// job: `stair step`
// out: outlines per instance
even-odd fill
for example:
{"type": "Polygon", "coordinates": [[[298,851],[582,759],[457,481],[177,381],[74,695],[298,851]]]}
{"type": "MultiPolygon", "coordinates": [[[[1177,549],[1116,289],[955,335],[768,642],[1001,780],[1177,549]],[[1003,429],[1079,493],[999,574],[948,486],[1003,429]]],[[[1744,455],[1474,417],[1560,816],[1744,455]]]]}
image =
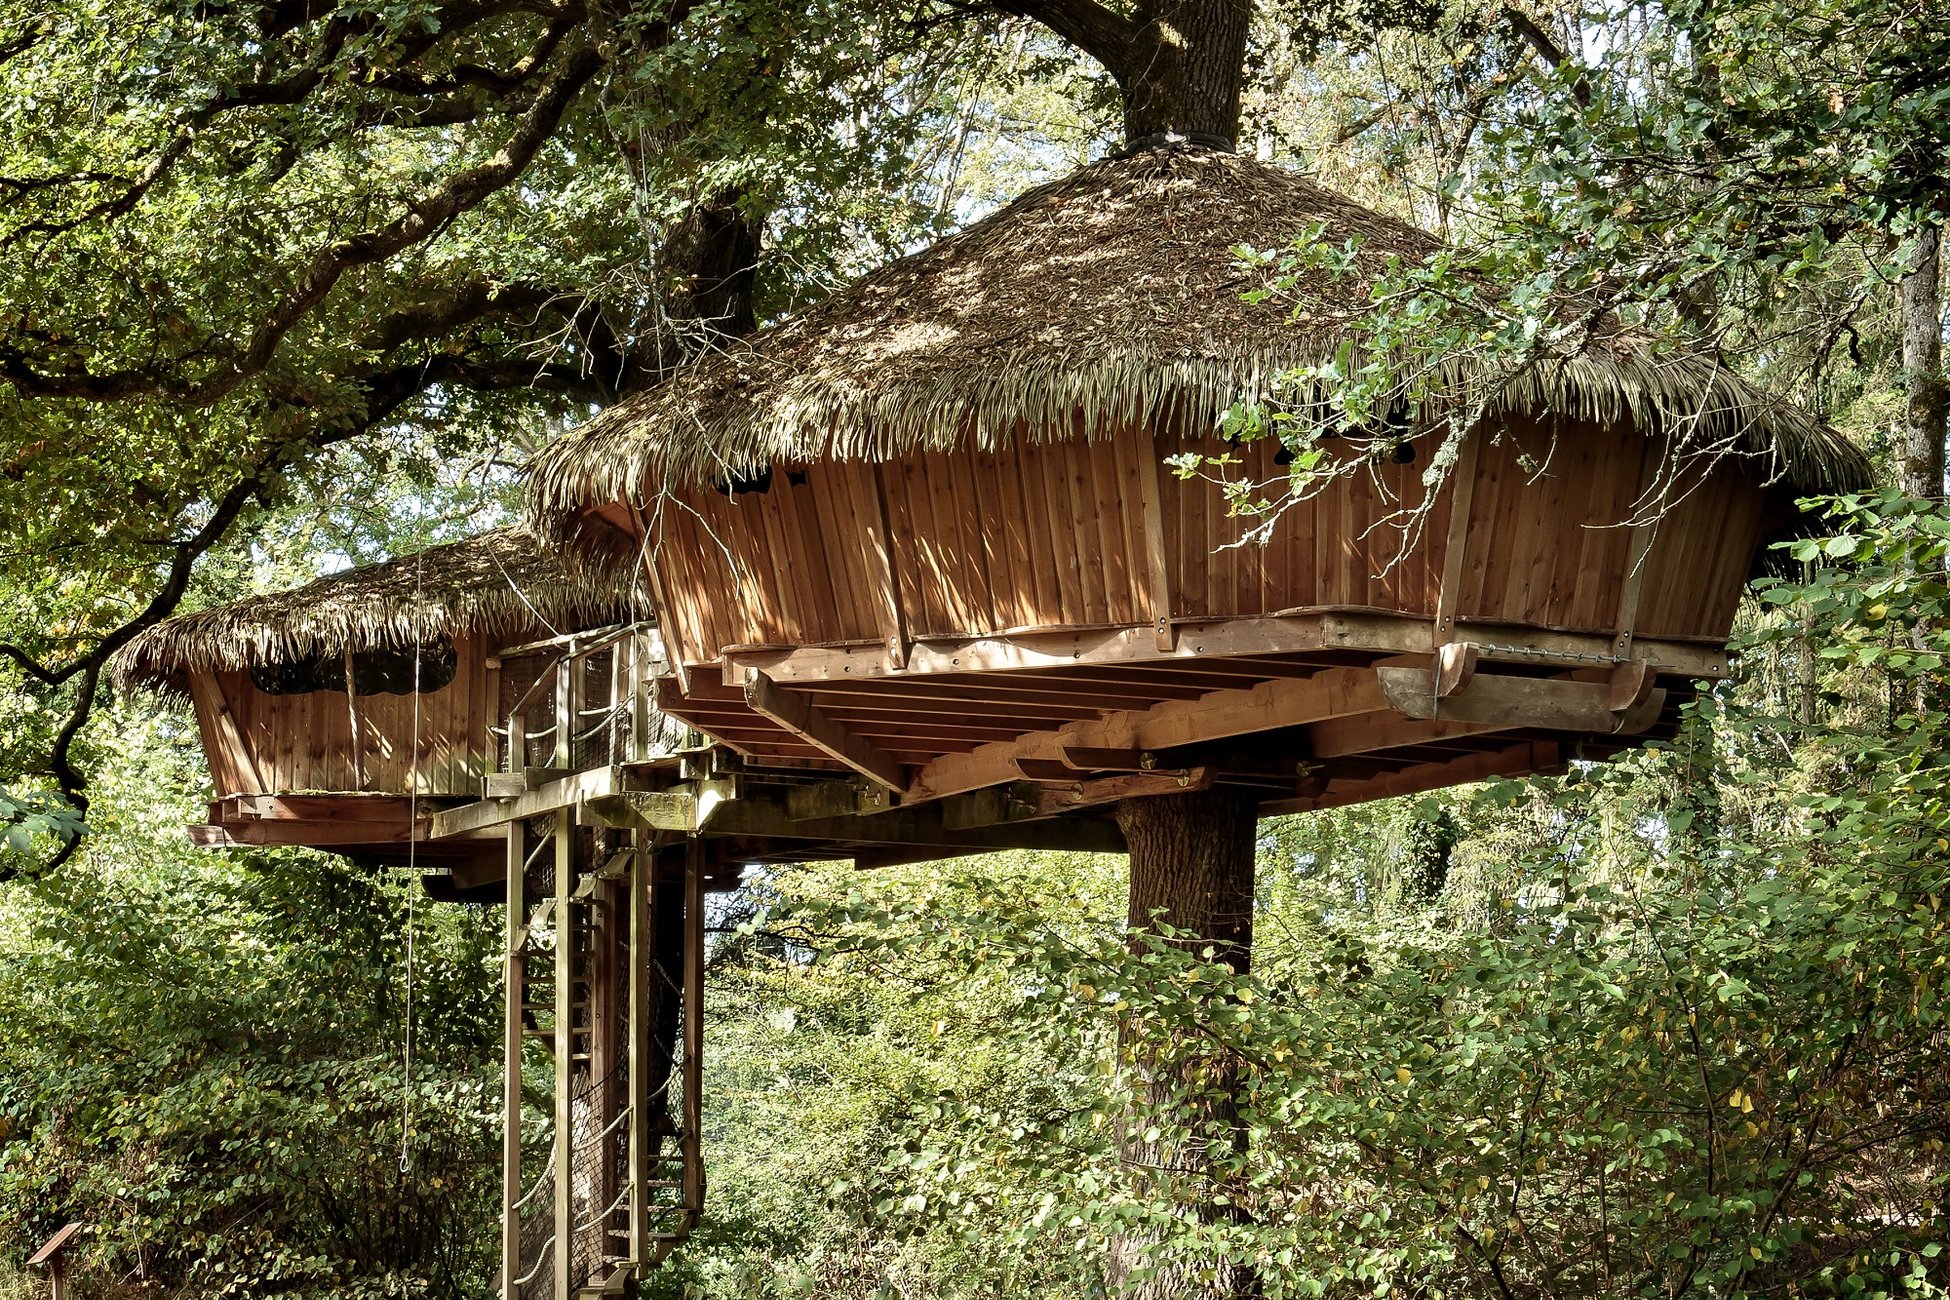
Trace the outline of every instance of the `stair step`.
{"type": "MultiPolygon", "coordinates": [[[[651,1231],[645,1234],[646,1240],[659,1241],[675,1241],[684,1239],[687,1234],[681,1233],[651,1231]]],[[[630,1230],[613,1228],[608,1230],[608,1235],[619,1238],[627,1238],[631,1235],[630,1230]]]]}

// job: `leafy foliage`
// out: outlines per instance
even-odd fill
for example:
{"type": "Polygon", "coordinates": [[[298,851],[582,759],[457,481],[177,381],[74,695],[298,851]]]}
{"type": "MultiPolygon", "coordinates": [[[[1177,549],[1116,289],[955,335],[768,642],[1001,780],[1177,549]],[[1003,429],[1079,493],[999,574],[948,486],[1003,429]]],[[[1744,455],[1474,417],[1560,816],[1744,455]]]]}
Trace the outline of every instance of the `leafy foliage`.
{"type": "Polygon", "coordinates": [[[0,917],[0,1229],[19,1258],[71,1218],[93,1225],[82,1262],[86,1274],[217,1296],[477,1296],[490,1282],[495,1242],[480,1226],[498,1199],[499,1104],[496,927],[485,913],[420,904],[416,910],[414,1075],[402,1074],[407,888],[317,855],[239,856],[199,854],[181,841],[182,806],[140,798],[142,790],[192,787],[180,722],[128,720],[121,758],[106,769],[104,812],[91,847],[57,878],[13,890],[0,917]]]}
{"type": "Polygon", "coordinates": [[[934,1058],[961,1066],[951,1083],[915,1070],[911,1105],[877,1167],[871,1150],[854,1154],[888,1233],[980,1232],[1027,1253],[1059,1243],[1100,1264],[1114,1239],[1135,1234],[1155,1242],[1153,1263],[1257,1261],[1269,1296],[1403,1290],[1479,1295],[1934,1294],[1941,1285],[1946,1079],[1940,1066],[1949,823],[1943,713],[1889,720],[1853,705],[1939,671],[1946,529],[1944,511],[1889,497],[1841,502],[1834,537],[1795,545],[1828,561],[1808,583],[1769,585],[1768,605],[1796,616],[1756,624],[1747,657],[1820,647],[1830,721],[1812,729],[1772,711],[1757,680],[1703,699],[1671,746],[1565,777],[1272,828],[1263,860],[1259,949],[1250,976],[1159,938],[1123,934],[1114,890],[1077,888],[1066,871],[1027,881],[990,862],[918,880],[791,879],[758,929],[795,938],[788,948],[747,950],[793,1003],[835,994],[872,1019],[851,1042],[878,1041],[950,1000],[965,1014],[934,1058]],[[1218,1167],[1189,1186],[1119,1160],[1122,1125],[1153,1141],[1211,1144],[1218,1167]],[[1177,1043],[1175,1091],[1133,1112],[1133,1062],[1177,1043]],[[1236,1132],[1199,1132],[1212,1086],[1243,1078],[1236,1132]],[[1425,885],[1430,835],[1447,838],[1453,859],[1431,902],[1425,885]],[[1188,1217],[1174,1207],[1217,1204],[1239,1213],[1188,1217]],[[962,1058],[970,1038],[984,1044],[979,1068],[962,1058]],[[918,990],[882,1003],[886,984],[918,990]]]}

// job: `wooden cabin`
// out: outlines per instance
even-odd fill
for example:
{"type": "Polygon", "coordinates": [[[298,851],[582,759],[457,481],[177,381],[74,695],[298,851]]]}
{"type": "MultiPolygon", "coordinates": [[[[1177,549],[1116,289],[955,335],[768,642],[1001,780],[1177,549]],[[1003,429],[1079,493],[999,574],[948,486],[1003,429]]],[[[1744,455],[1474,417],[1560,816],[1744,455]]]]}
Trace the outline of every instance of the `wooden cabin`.
{"type": "Polygon", "coordinates": [[[1620,328],[1500,377],[1447,358],[1415,422],[1375,429],[1312,425],[1329,474],[1295,485],[1279,440],[1227,442],[1220,417],[1238,401],[1301,414],[1322,410],[1323,394],[1281,379],[1359,339],[1367,271],[1389,256],[1418,261],[1437,249],[1430,237],[1270,165],[1178,146],[1093,164],[607,413],[546,449],[531,471],[538,526],[641,557],[674,667],[660,705],[754,762],[849,770],[900,806],[995,790],[1038,815],[1216,783],[1254,792],[1264,812],[1298,811],[1562,765],[1670,733],[1697,682],[1727,675],[1726,644],[1742,589],[1767,543],[1795,525],[1795,497],[1864,483],[1864,459],[1832,430],[1740,381],[1709,357],[1664,355],[1620,328]],[[1351,277],[1310,271],[1295,297],[1259,302],[1235,246],[1277,250],[1308,236],[1356,252],[1351,277]],[[1211,477],[1180,477],[1166,462],[1187,453],[1224,457],[1286,509],[1261,546],[1211,477]]]}
{"type": "MultiPolygon", "coordinates": [[[[547,761],[548,735],[525,737],[534,750],[509,764],[506,721],[580,632],[637,621],[648,613],[627,576],[571,563],[520,529],[507,529],[328,576],[293,590],[252,597],[170,619],[130,643],[117,663],[121,683],[172,692],[190,700],[209,764],[213,796],[208,823],[190,830],[202,845],[303,844],[387,862],[402,858],[416,803],[421,813],[481,798],[489,771],[547,761]]],[[[432,862],[473,857],[500,864],[503,835],[426,843],[423,825],[415,854],[432,862]]],[[[616,739],[595,716],[577,742],[576,761],[593,765],[616,739]]],[[[607,697],[593,680],[586,711],[598,714],[607,697]]],[[[614,667],[615,655],[588,663],[598,678],[614,667]]]]}

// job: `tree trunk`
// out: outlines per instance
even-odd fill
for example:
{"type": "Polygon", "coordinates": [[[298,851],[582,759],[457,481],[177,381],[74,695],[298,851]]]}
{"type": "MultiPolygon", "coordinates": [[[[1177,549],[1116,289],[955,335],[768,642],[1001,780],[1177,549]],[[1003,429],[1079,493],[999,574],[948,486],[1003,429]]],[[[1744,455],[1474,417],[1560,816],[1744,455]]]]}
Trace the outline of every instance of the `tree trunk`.
{"type": "Polygon", "coordinates": [[[1903,354],[1907,407],[1899,468],[1899,487],[1912,497],[1938,499],[1944,495],[1946,421],[1950,421],[1950,393],[1946,386],[1942,358],[1943,312],[1941,293],[1941,228],[1933,226],[1920,231],[1901,287],[1903,354]]]}
{"type": "Polygon", "coordinates": [[[1246,46],[1252,8],[1249,0],[1147,0],[1136,11],[1129,49],[1116,73],[1124,96],[1126,139],[1133,141],[1161,132],[1222,137],[1230,146],[1238,132],[1246,46]]]}
{"type": "MultiPolygon", "coordinates": [[[[1950,419],[1950,385],[1946,385],[1942,359],[1943,312],[1941,294],[1941,227],[1933,226],[1919,230],[1906,276],[1901,283],[1903,356],[1906,397],[1906,418],[1899,454],[1899,488],[1909,496],[1934,500],[1944,497],[1946,424],[1950,419]]],[[[1919,716],[1931,710],[1938,694],[1929,675],[1917,676],[1910,705],[1919,716]]],[[[1912,631],[1912,644],[1926,652],[1933,628],[1920,619],[1912,631]]]]}
{"type": "MultiPolygon", "coordinates": [[[[1217,790],[1124,801],[1116,814],[1130,850],[1129,922],[1134,931],[1156,930],[1159,923],[1190,934],[1173,942],[1200,955],[1209,944],[1216,959],[1242,975],[1248,969],[1252,944],[1256,813],[1254,802],[1235,791],[1217,790]]],[[[1221,1222],[1241,1214],[1236,1193],[1220,1206],[1214,1196],[1232,1188],[1229,1168],[1244,1151],[1236,1115],[1237,1075],[1234,1061],[1214,1057],[1208,1042],[1186,1030],[1126,1022],[1120,1039],[1137,1077],[1141,1106],[1186,1106],[1190,1121],[1180,1133],[1146,1142],[1140,1124],[1125,1123],[1121,1136],[1121,1159],[1182,1216],[1204,1223],[1221,1222]]],[[[1134,1236],[1115,1242],[1109,1265],[1110,1282],[1141,1300],[1231,1300],[1258,1294],[1257,1276],[1250,1267],[1221,1263],[1209,1280],[1198,1276],[1216,1261],[1170,1260],[1150,1276],[1131,1281],[1132,1272],[1150,1263],[1151,1239],[1134,1236]]]]}
{"type": "Polygon", "coordinates": [[[743,337],[756,329],[755,283],[760,247],[759,227],[741,209],[742,194],[726,190],[696,205],[669,234],[661,256],[673,281],[666,309],[667,319],[693,336],[678,340],[687,356],[714,341],[743,337]]]}

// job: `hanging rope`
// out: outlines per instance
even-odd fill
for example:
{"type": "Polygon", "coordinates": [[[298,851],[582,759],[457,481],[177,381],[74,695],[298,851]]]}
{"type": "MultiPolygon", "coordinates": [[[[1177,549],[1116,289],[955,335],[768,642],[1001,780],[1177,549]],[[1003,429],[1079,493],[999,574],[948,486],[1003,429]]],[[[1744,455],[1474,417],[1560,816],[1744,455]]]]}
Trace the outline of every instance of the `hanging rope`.
{"type": "Polygon", "coordinates": [[[422,626],[422,554],[415,556],[413,632],[414,642],[412,743],[409,760],[409,828],[407,868],[409,879],[406,919],[402,1118],[399,1168],[403,1175],[411,1170],[410,1146],[412,1115],[413,1000],[415,975],[416,896],[419,888],[417,872],[417,847],[418,835],[417,802],[421,740],[421,678],[423,647],[422,626]]]}

